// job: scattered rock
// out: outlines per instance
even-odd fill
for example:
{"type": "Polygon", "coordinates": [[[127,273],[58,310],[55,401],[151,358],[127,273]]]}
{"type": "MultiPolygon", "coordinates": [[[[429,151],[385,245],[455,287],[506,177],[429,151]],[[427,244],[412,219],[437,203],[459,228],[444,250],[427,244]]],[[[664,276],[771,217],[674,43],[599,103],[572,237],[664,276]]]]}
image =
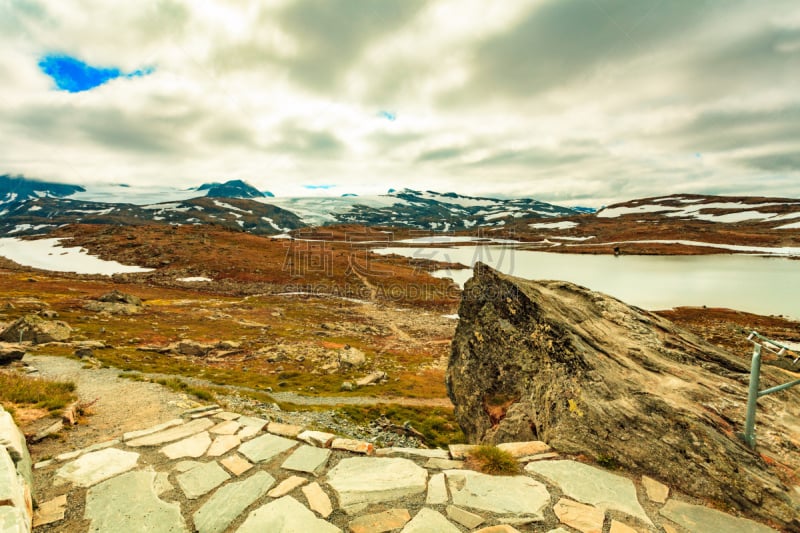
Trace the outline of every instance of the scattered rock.
{"type": "Polygon", "coordinates": [[[328,518],[333,511],[333,507],[330,499],[317,482],[313,482],[304,486],[303,486],[301,490],[305,496],[311,509],[312,510],[324,518],[328,518]]]}
{"type": "Polygon", "coordinates": [[[57,522],[64,519],[66,511],[67,499],[67,495],[64,494],[40,504],[34,515],[33,522],[33,527],[37,527],[57,522]]]}
{"type": "Polygon", "coordinates": [[[89,489],[86,497],[85,516],[91,522],[90,531],[96,532],[117,531],[121,532],[144,531],[151,533],[178,533],[187,531],[178,503],[166,503],[157,496],[155,486],[156,473],[152,471],[133,471],[110,479],[89,489]]]}
{"type": "Polygon", "coordinates": [[[87,302],[84,306],[84,309],[95,312],[111,314],[128,315],[134,315],[142,312],[143,306],[141,299],[133,295],[123,293],[117,290],[115,290],[100,297],[96,300],[87,302]]]}
{"type": "Polygon", "coordinates": [[[336,434],[318,431],[306,430],[297,435],[298,439],[309,444],[325,448],[330,446],[334,438],[336,438],[336,434]]]}
{"type": "Polygon", "coordinates": [[[276,487],[268,492],[268,496],[275,498],[279,498],[288,494],[297,488],[308,482],[306,478],[294,475],[280,482],[276,487]]]}
{"type": "Polygon", "coordinates": [[[340,389],[340,390],[345,391],[350,391],[354,390],[354,386],[351,382],[347,381],[346,381],[341,384],[340,389]]]}
{"type": "Polygon", "coordinates": [[[773,529],[765,525],[745,519],[732,516],[713,509],[670,499],[659,513],[689,531],[706,531],[718,533],[774,533],[773,529]]]}
{"type": "Polygon", "coordinates": [[[259,533],[276,531],[289,531],[323,533],[341,533],[340,529],[322,519],[317,518],[311,511],[291,496],[284,496],[265,505],[251,512],[236,533],[259,533]]]}
{"type": "Polygon", "coordinates": [[[266,494],[275,481],[271,475],[260,470],[242,481],[230,483],[217,490],[193,515],[193,519],[196,530],[200,533],[223,533],[234,520],[248,507],[266,494]]]}
{"type": "Polygon", "coordinates": [[[79,487],[89,487],[107,479],[132,469],[137,465],[139,453],[123,451],[113,448],[109,448],[104,450],[88,453],[73,461],[62,466],[55,474],[56,478],[55,484],[62,484],[66,482],[70,482],[79,487]]]}
{"type": "Polygon", "coordinates": [[[560,522],[580,531],[583,533],[602,533],[605,515],[603,511],[592,506],[582,504],[562,497],[557,503],[553,509],[560,522]]]}
{"type": "Polygon", "coordinates": [[[356,385],[359,387],[367,386],[382,380],[386,378],[386,373],[381,371],[378,371],[371,373],[360,379],[356,380],[356,385]]]}
{"type": "Polygon", "coordinates": [[[401,533],[428,533],[432,532],[441,533],[460,533],[460,530],[450,522],[440,513],[434,510],[427,508],[422,508],[412,520],[403,528],[401,533]]]}
{"type": "Polygon", "coordinates": [[[453,504],[460,506],[486,511],[500,515],[511,515],[521,517],[531,517],[541,521],[544,517],[544,510],[550,501],[550,495],[544,485],[526,476],[492,476],[467,470],[447,470],[445,474],[453,504]]]}
{"type": "Polygon", "coordinates": [[[201,497],[231,478],[215,461],[207,463],[197,463],[191,468],[177,475],[176,478],[179,485],[188,499],[196,499],[201,497]]]}
{"type": "Polygon", "coordinates": [[[468,529],[473,529],[477,527],[485,521],[485,519],[479,515],[470,512],[450,504],[446,509],[447,517],[455,522],[460,524],[468,529]]]}
{"type": "Polygon", "coordinates": [[[526,472],[540,475],[556,485],[563,491],[564,495],[580,502],[596,506],[602,510],[616,510],[629,514],[651,525],[651,522],[638,500],[634,484],[630,479],[610,473],[604,470],[570,460],[559,460],[530,463],[525,467],[526,472]]]}
{"type": "Polygon", "coordinates": [[[662,504],[666,502],[669,495],[670,490],[668,486],[653,479],[647,476],[642,476],[642,484],[645,489],[647,495],[650,500],[656,503],[660,503],[662,504]]]}
{"type": "Polygon", "coordinates": [[[223,459],[220,462],[223,466],[236,476],[239,476],[253,467],[253,464],[242,458],[239,455],[235,454],[231,456],[223,459]]]}
{"type": "Polygon", "coordinates": [[[340,507],[349,514],[361,510],[370,504],[388,502],[419,494],[425,491],[427,484],[427,471],[410,460],[398,458],[377,458],[355,457],[342,459],[337,465],[328,472],[326,480],[338,495],[340,507]]]}
{"type": "Polygon", "coordinates": [[[332,449],[348,451],[365,455],[372,455],[374,452],[374,445],[368,442],[351,439],[339,438],[334,438],[331,442],[330,446],[332,449]]]}
{"type": "Polygon", "coordinates": [[[8,364],[12,362],[21,360],[26,353],[24,347],[18,344],[5,344],[0,345],[0,366],[8,364]]]}
{"type": "Polygon", "coordinates": [[[340,350],[338,354],[338,358],[340,366],[343,370],[347,370],[355,368],[360,368],[366,364],[366,357],[363,351],[345,344],[345,347],[340,350]]]}
{"type": "Polygon", "coordinates": [[[204,357],[208,355],[214,347],[214,345],[199,342],[191,340],[181,340],[174,348],[178,354],[197,357],[204,357]]]}
{"type": "Polygon", "coordinates": [[[360,516],[349,523],[349,529],[351,533],[384,533],[398,529],[402,527],[412,519],[407,509],[390,509],[383,512],[360,516]]]}
{"type": "Polygon", "coordinates": [[[0,334],[0,340],[13,343],[24,342],[31,342],[34,344],[40,344],[52,342],[65,342],[69,340],[73,329],[66,323],[62,321],[55,321],[47,320],[40,316],[29,314],[20,318],[4,329],[0,334]]]}

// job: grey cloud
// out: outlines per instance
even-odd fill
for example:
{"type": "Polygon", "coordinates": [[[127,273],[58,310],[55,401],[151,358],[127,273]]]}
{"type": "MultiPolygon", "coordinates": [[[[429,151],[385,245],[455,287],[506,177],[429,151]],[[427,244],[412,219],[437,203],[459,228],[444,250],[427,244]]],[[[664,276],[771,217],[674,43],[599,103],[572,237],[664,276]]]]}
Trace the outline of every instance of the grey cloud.
{"type": "Polygon", "coordinates": [[[660,45],[669,46],[671,40],[680,38],[682,33],[713,15],[714,10],[720,7],[721,2],[674,2],[659,0],[607,0],[603,1],[551,0],[545,4],[535,8],[511,30],[491,37],[477,45],[474,55],[474,71],[471,80],[465,88],[469,96],[500,94],[515,96],[529,96],[590,77],[609,63],[625,61],[660,45]]]}
{"type": "Polygon", "coordinates": [[[280,131],[280,140],[270,147],[271,151],[296,154],[303,154],[310,158],[335,156],[344,151],[344,144],[333,134],[328,132],[308,130],[293,123],[283,125],[280,131]]]}
{"type": "Polygon", "coordinates": [[[748,158],[738,159],[741,163],[751,168],[773,172],[777,172],[784,173],[788,172],[793,173],[800,173],[800,146],[798,149],[790,152],[782,152],[766,155],[748,158]]]}
{"type": "Polygon", "coordinates": [[[461,148],[442,148],[424,152],[417,158],[417,162],[436,161],[448,160],[459,157],[465,153],[465,150],[461,148]]]}
{"type": "Polygon", "coordinates": [[[501,149],[488,156],[470,164],[467,166],[480,167],[509,166],[523,166],[550,167],[579,162],[588,158],[589,154],[563,152],[533,148],[524,150],[513,150],[501,149]]]}
{"type": "Polygon", "coordinates": [[[290,5],[279,17],[283,28],[296,37],[301,45],[300,55],[286,65],[292,78],[304,85],[319,90],[334,89],[349,67],[358,59],[365,48],[374,40],[400,28],[412,18],[425,3],[421,0],[384,0],[379,2],[356,0],[300,0],[290,5]]]}

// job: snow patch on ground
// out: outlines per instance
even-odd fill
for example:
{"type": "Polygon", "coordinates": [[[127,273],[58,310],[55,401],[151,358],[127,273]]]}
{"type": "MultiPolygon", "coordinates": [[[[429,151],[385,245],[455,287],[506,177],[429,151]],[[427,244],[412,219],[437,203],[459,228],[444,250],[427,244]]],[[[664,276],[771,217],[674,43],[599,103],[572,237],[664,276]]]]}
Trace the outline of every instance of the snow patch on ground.
{"type": "Polygon", "coordinates": [[[107,261],[91,255],[84,248],[74,247],[60,247],[61,242],[66,239],[54,238],[35,240],[22,240],[18,238],[0,238],[0,255],[23,265],[46,270],[84,274],[93,274],[110,275],[120,273],[137,273],[153,271],[153,269],[121,264],[115,261],[107,261]]]}
{"type": "Polygon", "coordinates": [[[210,282],[213,280],[211,279],[206,277],[200,276],[191,276],[193,277],[189,277],[177,278],[176,281],[183,282],[210,282]]]}
{"type": "Polygon", "coordinates": [[[777,227],[773,229],[800,229],[800,222],[795,222],[793,223],[785,224],[777,227]]]}
{"type": "MultiPolygon", "coordinates": [[[[631,241],[619,241],[603,243],[601,245],[615,245],[636,243],[673,244],[679,244],[689,246],[705,247],[723,249],[734,251],[776,256],[800,256],[800,247],[778,247],[780,248],[768,247],[750,246],[726,244],[710,243],[698,241],[684,240],[633,240],[631,241]]],[[[582,246],[582,244],[574,244],[568,246],[582,246]]],[[[594,242],[592,246],[597,245],[594,242]]]]}
{"type": "Polygon", "coordinates": [[[537,223],[533,223],[529,224],[529,227],[535,229],[569,229],[577,227],[579,225],[577,222],[569,221],[561,221],[559,222],[537,223]]]}

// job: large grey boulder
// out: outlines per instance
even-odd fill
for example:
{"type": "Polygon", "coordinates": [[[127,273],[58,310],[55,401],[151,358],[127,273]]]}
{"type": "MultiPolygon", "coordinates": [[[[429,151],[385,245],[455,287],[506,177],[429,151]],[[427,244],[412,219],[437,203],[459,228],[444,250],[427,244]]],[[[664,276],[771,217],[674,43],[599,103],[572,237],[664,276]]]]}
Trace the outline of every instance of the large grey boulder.
{"type": "MultiPolygon", "coordinates": [[[[542,440],[561,452],[582,454],[651,476],[695,496],[760,519],[773,520],[790,528],[800,528],[800,494],[781,473],[800,469],[800,456],[785,451],[800,422],[800,387],[759,399],[759,453],[752,452],[735,434],[743,428],[749,369],[748,354],[736,357],[657,316],[586,288],[560,281],[529,281],[502,274],[479,262],[464,290],[447,376],[448,393],[455,406],[455,416],[470,441],[489,443],[542,440]],[[784,465],[770,466],[760,452],[784,465]]],[[[791,380],[780,369],[763,367],[762,388],[791,380]]]]}
{"type": "Polygon", "coordinates": [[[72,329],[68,324],[62,321],[48,320],[36,315],[29,314],[20,318],[4,329],[0,334],[0,340],[7,342],[31,342],[34,344],[41,344],[51,342],[61,342],[68,341],[71,335],[72,329]]]}

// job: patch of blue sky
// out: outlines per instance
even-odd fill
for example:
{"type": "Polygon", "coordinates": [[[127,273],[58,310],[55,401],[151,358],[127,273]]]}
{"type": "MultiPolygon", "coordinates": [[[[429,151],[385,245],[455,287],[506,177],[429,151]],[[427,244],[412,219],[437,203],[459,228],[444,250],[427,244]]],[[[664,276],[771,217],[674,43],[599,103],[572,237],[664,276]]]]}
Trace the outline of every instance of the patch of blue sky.
{"type": "Polygon", "coordinates": [[[394,121],[398,118],[397,117],[396,113],[384,110],[380,110],[378,114],[379,117],[384,118],[390,121],[394,121]]]}
{"type": "Polygon", "coordinates": [[[73,93],[90,90],[120,77],[131,78],[146,76],[154,72],[154,67],[148,67],[127,73],[122,72],[119,68],[113,67],[106,68],[92,66],[74,57],[63,54],[46,54],[40,58],[38,65],[42,71],[53,79],[58,89],[73,93]]]}

